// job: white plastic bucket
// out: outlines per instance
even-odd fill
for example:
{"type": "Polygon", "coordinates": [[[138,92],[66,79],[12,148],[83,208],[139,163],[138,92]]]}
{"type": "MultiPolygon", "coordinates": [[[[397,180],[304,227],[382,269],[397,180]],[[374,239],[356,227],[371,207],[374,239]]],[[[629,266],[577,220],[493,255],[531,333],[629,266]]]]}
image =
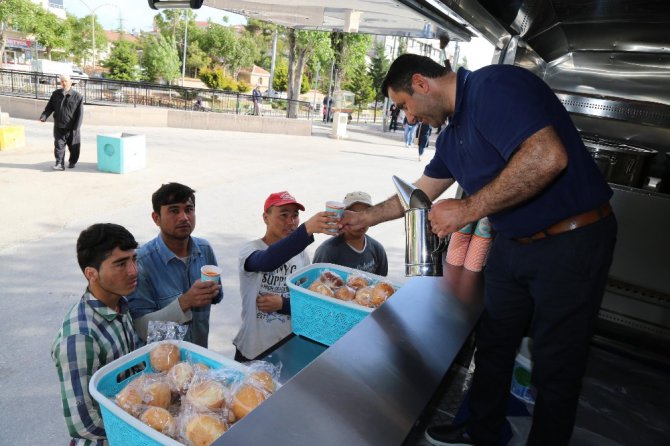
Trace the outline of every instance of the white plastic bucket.
{"type": "Polygon", "coordinates": [[[535,402],[535,389],[531,384],[532,362],[531,350],[532,346],[532,339],[527,337],[522,340],[519,352],[516,357],[513,371],[511,387],[511,392],[515,397],[524,402],[533,405],[535,402]]]}

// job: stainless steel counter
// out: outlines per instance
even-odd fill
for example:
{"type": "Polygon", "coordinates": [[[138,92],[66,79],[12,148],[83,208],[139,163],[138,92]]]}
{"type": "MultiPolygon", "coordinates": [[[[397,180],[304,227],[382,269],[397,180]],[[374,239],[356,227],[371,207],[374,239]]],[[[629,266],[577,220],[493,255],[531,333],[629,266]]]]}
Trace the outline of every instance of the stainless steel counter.
{"type": "MultiPolygon", "coordinates": [[[[216,441],[215,446],[250,444],[265,444],[294,446],[307,445],[388,445],[401,444],[435,392],[454,359],[473,329],[482,309],[482,275],[447,265],[443,277],[417,277],[409,279],[393,297],[334,344],[318,355],[318,347],[307,353],[296,353],[307,366],[290,377],[291,371],[287,369],[285,385],[270,398],[216,441]]],[[[276,351],[283,354],[290,349],[302,350],[303,342],[290,340],[276,351]]],[[[296,363],[288,368],[296,371],[296,363]]]]}

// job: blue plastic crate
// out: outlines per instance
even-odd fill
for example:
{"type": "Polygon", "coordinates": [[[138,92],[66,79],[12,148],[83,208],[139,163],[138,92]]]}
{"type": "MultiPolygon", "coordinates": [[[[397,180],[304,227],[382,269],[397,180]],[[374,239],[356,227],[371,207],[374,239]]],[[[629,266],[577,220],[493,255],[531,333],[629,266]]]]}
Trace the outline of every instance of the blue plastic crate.
{"type": "MultiPolygon", "coordinates": [[[[333,344],[373,311],[374,309],[362,306],[354,302],[348,302],[318,294],[308,289],[312,282],[317,279],[324,270],[329,270],[338,274],[345,280],[350,274],[363,274],[372,279],[374,284],[381,281],[390,282],[387,278],[358,270],[338,265],[326,263],[316,263],[301,269],[290,275],[287,279],[290,295],[292,332],[328,346],[333,344]]],[[[398,287],[392,284],[397,289],[398,287]]]]}
{"type": "Polygon", "coordinates": [[[202,363],[213,369],[227,368],[239,372],[238,380],[243,378],[249,369],[244,365],[191,343],[183,341],[163,341],[144,346],[100,368],[93,376],[89,384],[89,390],[93,398],[99,404],[110,446],[163,446],[183,446],[181,443],[151,428],[116,405],[114,398],[128,383],[139,375],[135,374],[125,379],[119,381],[117,377],[126,375],[128,370],[141,365],[145,367],[139,374],[148,373],[157,373],[150,367],[149,352],[160,343],[171,342],[180,348],[182,360],[189,360],[202,363]]]}

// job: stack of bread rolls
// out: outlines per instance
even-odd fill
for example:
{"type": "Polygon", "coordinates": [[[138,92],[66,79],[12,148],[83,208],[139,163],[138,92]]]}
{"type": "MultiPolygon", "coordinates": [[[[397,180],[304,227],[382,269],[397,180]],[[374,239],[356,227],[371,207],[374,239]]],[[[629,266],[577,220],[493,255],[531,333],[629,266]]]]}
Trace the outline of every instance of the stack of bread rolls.
{"type": "Polygon", "coordinates": [[[209,446],[234,423],[245,416],[273,393],[276,388],[275,379],[278,374],[277,368],[270,363],[255,361],[249,364],[248,372],[244,373],[236,369],[209,369],[206,365],[182,360],[182,353],[177,345],[170,343],[161,343],[149,352],[151,371],[147,370],[135,377],[116,395],[115,400],[118,406],[156,431],[190,446],[209,446]]]}
{"type": "Polygon", "coordinates": [[[345,301],[352,301],[360,305],[371,308],[377,308],[385,302],[395,291],[394,287],[390,283],[382,281],[376,282],[362,273],[352,273],[344,280],[338,273],[328,270],[323,270],[318,278],[309,285],[308,289],[318,294],[339,299],[345,301]]]}

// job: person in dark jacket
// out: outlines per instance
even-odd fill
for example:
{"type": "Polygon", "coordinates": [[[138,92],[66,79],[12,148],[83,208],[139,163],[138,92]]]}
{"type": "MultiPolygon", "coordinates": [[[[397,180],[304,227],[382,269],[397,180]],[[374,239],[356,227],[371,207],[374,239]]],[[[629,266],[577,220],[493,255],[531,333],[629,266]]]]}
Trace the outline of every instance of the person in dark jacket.
{"type": "Polygon", "coordinates": [[[67,144],[70,154],[68,168],[74,168],[79,158],[80,150],[81,135],[80,130],[83,118],[83,98],[81,94],[72,88],[72,79],[67,75],[61,75],[60,80],[61,88],[54,91],[51,96],[49,101],[39,119],[44,123],[53,112],[54,118],[54,127],[53,131],[54,139],[54,153],[56,162],[52,169],[63,171],[64,167],[65,148],[67,144]]]}
{"type": "Polygon", "coordinates": [[[416,131],[416,135],[418,138],[418,160],[421,161],[421,156],[423,155],[424,151],[428,145],[430,136],[432,132],[430,124],[420,122],[416,131]]]}
{"type": "Polygon", "coordinates": [[[395,132],[397,129],[397,122],[400,111],[400,110],[395,104],[391,104],[390,108],[389,109],[390,118],[389,131],[391,131],[395,132]]]}

